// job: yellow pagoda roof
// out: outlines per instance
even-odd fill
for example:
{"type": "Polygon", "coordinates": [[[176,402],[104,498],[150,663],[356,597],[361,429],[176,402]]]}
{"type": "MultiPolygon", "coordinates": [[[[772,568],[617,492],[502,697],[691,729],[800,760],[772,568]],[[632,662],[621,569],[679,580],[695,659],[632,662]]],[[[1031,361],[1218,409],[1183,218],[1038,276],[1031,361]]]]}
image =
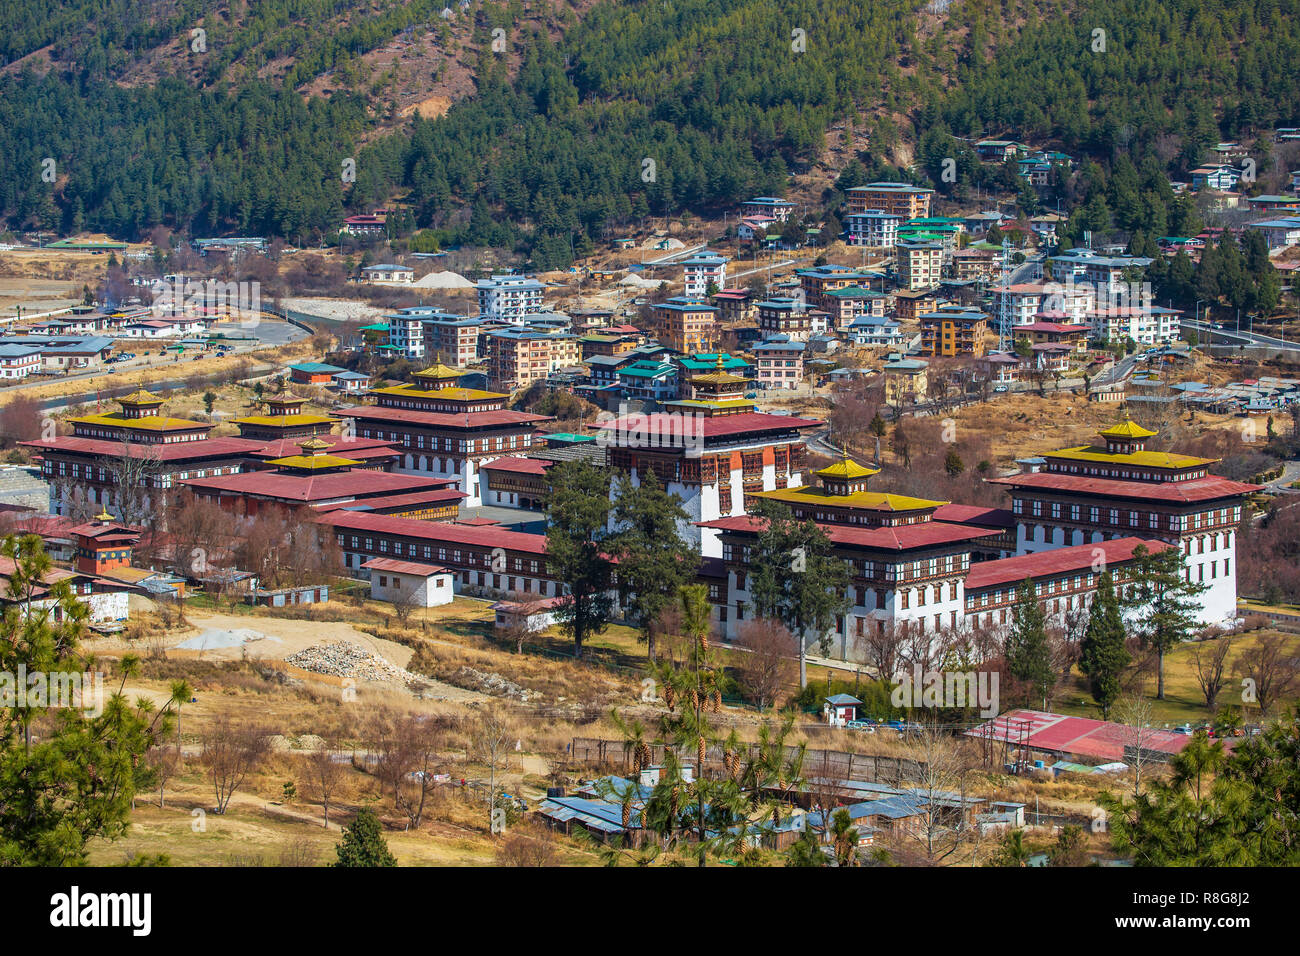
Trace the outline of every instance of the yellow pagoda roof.
{"type": "Polygon", "coordinates": [[[115,520],[114,516],[113,516],[107,512],[106,507],[102,507],[100,514],[94,516],[94,520],[107,523],[115,520]]]}
{"type": "Polygon", "coordinates": [[[162,405],[165,401],[158,396],[148,391],[141,385],[137,390],[125,396],[113,400],[124,405],[140,406],[162,405]]]}
{"type": "Polygon", "coordinates": [[[1137,439],[1155,436],[1158,432],[1142,427],[1131,420],[1127,420],[1119,424],[1101,431],[1100,435],[1106,438],[1117,439],[1137,439]]]}
{"type": "Polygon", "coordinates": [[[1215,460],[1186,455],[1152,451],[1141,451],[1125,453],[1114,453],[1092,446],[1080,446],[1043,454],[1045,458],[1117,464],[1126,464],[1141,467],[1176,469],[1212,464],[1215,460]]]}
{"type": "Polygon", "coordinates": [[[430,380],[439,381],[463,378],[467,373],[458,369],[452,368],[440,362],[432,366],[414,373],[413,377],[423,381],[430,380]]]}
{"type": "Polygon", "coordinates": [[[848,459],[845,459],[818,470],[816,474],[823,477],[844,480],[850,480],[872,476],[879,473],[880,469],[861,465],[848,459]]]}
{"type": "Polygon", "coordinates": [[[314,454],[304,454],[269,460],[268,464],[280,467],[304,470],[319,470],[343,467],[350,467],[360,465],[359,461],[332,455],[314,454]]]}
{"type": "Polygon", "coordinates": [[[186,419],[156,416],[137,418],[129,418],[119,413],[102,413],[78,417],[69,420],[75,423],[80,423],[124,428],[130,430],[156,432],[175,430],[179,431],[197,428],[211,428],[208,424],[186,419]]]}
{"type": "Polygon", "coordinates": [[[890,512],[905,512],[938,508],[947,502],[923,499],[883,492],[862,491],[847,495],[836,495],[819,488],[807,486],[797,489],[782,489],[753,493],[755,497],[766,498],[790,503],[819,505],[827,507],[840,507],[859,510],[890,512]]]}
{"type": "Polygon", "coordinates": [[[372,394],[387,394],[400,396],[431,397],[451,401],[461,401],[465,402],[491,400],[509,398],[506,394],[495,392],[449,386],[445,386],[435,389],[425,389],[409,383],[400,385],[371,389],[372,394]]]}
{"type": "Polygon", "coordinates": [[[288,393],[281,395],[275,395],[267,396],[262,400],[267,404],[285,405],[292,404],[303,404],[307,402],[305,398],[288,393]]]}
{"type": "Polygon", "coordinates": [[[249,424],[254,425],[291,427],[314,424],[332,424],[340,420],[327,415],[303,414],[294,415],[257,415],[238,418],[230,420],[236,424],[249,424]]]}

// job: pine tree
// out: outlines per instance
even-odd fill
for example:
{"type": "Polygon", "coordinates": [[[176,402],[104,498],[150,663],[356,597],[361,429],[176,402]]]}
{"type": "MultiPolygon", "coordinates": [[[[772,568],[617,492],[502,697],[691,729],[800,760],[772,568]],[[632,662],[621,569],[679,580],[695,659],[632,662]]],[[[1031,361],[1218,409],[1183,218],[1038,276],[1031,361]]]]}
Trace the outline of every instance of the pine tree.
{"type": "Polygon", "coordinates": [[[1125,631],[1119,603],[1114,591],[1111,574],[1107,571],[1101,574],[1097,591],[1092,602],[1085,636],[1080,646],[1080,668],[1088,676],[1091,694],[1101,707],[1103,720],[1108,718],[1110,707],[1119,696],[1121,689],[1119,677],[1131,659],[1125,645],[1125,631]]]}
{"type": "Polygon", "coordinates": [[[1012,678],[1027,685],[1036,697],[1041,697],[1045,711],[1047,695],[1053,685],[1056,675],[1052,663],[1046,628],[1046,614],[1036,595],[1033,581],[1027,580],[1017,587],[1017,600],[1014,606],[1012,627],[1006,641],[1005,655],[1008,672],[1012,678]]]}
{"type": "Polygon", "coordinates": [[[1129,613],[1133,628],[1144,646],[1152,647],[1157,651],[1158,669],[1157,699],[1165,699],[1164,662],[1166,653],[1174,647],[1192,638],[1200,627],[1201,603],[1198,596],[1208,589],[1204,584],[1190,580],[1182,549],[1171,545],[1155,552],[1140,544],[1134,551],[1134,559],[1129,568],[1126,594],[1121,606],[1129,613]]]}
{"type": "Polygon", "coordinates": [[[338,867],[397,867],[397,861],[390,851],[383,836],[380,822],[372,809],[366,806],[358,812],[351,825],[344,828],[342,840],[336,847],[337,859],[332,865],[338,867]]]}

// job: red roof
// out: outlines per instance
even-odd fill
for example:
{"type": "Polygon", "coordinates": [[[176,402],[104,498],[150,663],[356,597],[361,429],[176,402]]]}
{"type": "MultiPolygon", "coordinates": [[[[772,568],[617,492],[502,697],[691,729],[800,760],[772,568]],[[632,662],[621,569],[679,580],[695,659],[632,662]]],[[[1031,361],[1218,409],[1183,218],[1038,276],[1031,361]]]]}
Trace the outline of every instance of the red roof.
{"type": "Polygon", "coordinates": [[[1136,547],[1145,546],[1150,552],[1158,552],[1174,546],[1165,542],[1134,537],[1064,547],[1001,559],[972,563],[964,582],[966,592],[1021,582],[1027,579],[1043,579],[1091,570],[1098,565],[1108,567],[1132,560],[1136,547]]]}
{"type": "Polygon", "coordinates": [[[542,555],[546,549],[546,535],[503,530],[498,527],[472,527],[463,524],[432,522],[415,519],[349,511],[332,511],[321,516],[318,520],[341,529],[392,535],[451,545],[465,545],[488,548],[500,547],[506,550],[542,555]]]}
{"type": "Polygon", "coordinates": [[[502,409],[494,411],[445,413],[364,405],[345,408],[333,413],[339,416],[371,421],[392,422],[455,428],[470,428],[509,425],[523,425],[552,420],[554,417],[502,409]]]}
{"type": "MultiPolygon", "coordinates": [[[[312,437],[331,446],[330,450],[331,454],[355,460],[362,460],[394,456],[401,454],[400,447],[391,442],[377,439],[363,438],[346,439],[339,435],[327,434],[320,434],[312,437]]],[[[288,457],[301,454],[301,449],[298,444],[303,438],[286,438],[266,442],[262,448],[252,453],[252,457],[267,459],[288,457]]]]}
{"type": "MultiPolygon", "coordinates": [[[[899,551],[957,542],[999,534],[998,530],[968,526],[947,522],[931,522],[888,527],[865,527],[818,523],[831,541],[836,544],[884,550],[899,551]]],[[[753,516],[744,515],[697,523],[699,527],[721,530],[760,533],[767,523],[753,516]]]]}
{"type": "Polygon", "coordinates": [[[681,415],[670,413],[654,413],[643,416],[627,416],[597,424],[596,428],[621,431],[632,435],[670,439],[678,437],[689,438],[701,437],[705,439],[723,437],[747,433],[758,433],[818,427],[825,423],[820,420],[755,412],[747,412],[722,416],[692,416],[693,420],[685,421],[681,415]]]}
{"type": "Polygon", "coordinates": [[[987,527],[1014,528],[1016,524],[1015,515],[1008,509],[963,504],[945,503],[936,509],[931,516],[931,520],[958,523],[964,523],[987,527]]]}
{"type": "Polygon", "coordinates": [[[333,499],[367,500],[368,496],[418,491],[444,495],[445,500],[463,496],[459,491],[444,490],[447,480],[370,470],[349,470],[322,474],[298,474],[285,472],[257,471],[184,480],[181,484],[204,490],[240,494],[258,495],[308,503],[333,499]]]}
{"type": "Polygon", "coordinates": [[[554,462],[516,456],[506,456],[480,465],[480,470],[491,470],[523,474],[542,475],[554,462]]]}
{"type": "Polygon", "coordinates": [[[414,492],[363,498],[321,506],[320,510],[348,510],[373,512],[391,510],[416,505],[446,505],[465,499],[465,493],[453,488],[432,488],[414,492]]]}
{"type": "Polygon", "coordinates": [[[366,569],[397,573],[402,573],[427,577],[437,574],[454,574],[453,570],[443,566],[380,557],[371,559],[362,564],[361,568],[366,569]]]}
{"type": "Polygon", "coordinates": [[[1029,324],[1015,326],[1014,332],[1038,332],[1067,334],[1072,333],[1079,333],[1086,334],[1090,331],[1089,326],[1079,323],[1062,323],[1046,321],[1037,321],[1029,324]]]}
{"type": "Polygon", "coordinates": [[[1240,496],[1261,490],[1263,486],[1239,482],[1213,475],[1193,480],[1174,482],[1150,482],[1038,472],[986,480],[993,483],[1050,491],[1060,491],[1093,495],[1181,503],[1188,503],[1240,496]]]}
{"type": "Polygon", "coordinates": [[[106,523],[88,522],[67,529],[68,534],[81,536],[94,539],[117,539],[128,540],[138,538],[141,532],[131,527],[113,522],[106,523]]]}
{"type": "MultiPolygon", "coordinates": [[[[1013,710],[965,733],[969,736],[989,738],[1017,745],[1025,742],[1030,749],[1108,761],[1124,761],[1124,749],[1138,742],[1139,730],[1125,725],[1093,719],[1027,710],[1013,710]]],[[[1143,729],[1140,733],[1141,744],[1144,749],[1176,754],[1190,742],[1192,736],[1165,730],[1143,729]]],[[[1231,745],[1234,741],[1230,738],[1224,743],[1231,745]]]]}
{"type": "Polygon", "coordinates": [[[133,458],[155,458],[163,462],[180,462],[207,458],[238,457],[249,455],[264,446],[263,442],[231,437],[210,438],[179,442],[147,444],[125,443],[118,441],[64,436],[49,440],[36,440],[19,443],[26,446],[46,450],[120,458],[124,452],[133,458]]]}

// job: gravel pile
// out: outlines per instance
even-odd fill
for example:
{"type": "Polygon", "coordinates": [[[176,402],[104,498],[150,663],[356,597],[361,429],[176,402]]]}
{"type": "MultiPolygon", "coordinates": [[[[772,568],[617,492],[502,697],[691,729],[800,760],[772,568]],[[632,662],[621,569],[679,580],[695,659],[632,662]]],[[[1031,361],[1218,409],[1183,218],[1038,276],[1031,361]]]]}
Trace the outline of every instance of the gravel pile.
{"type": "Polygon", "coordinates": [[[335,643],[314,645],[285,657],[286,662],[310,672],[359,680],[397,683],[408,685],[423,679],[393,664],[356,643],[344,640],[335,643]]]}
{"type": "Polygon", "coordinates": [[[525,702],[541,696],[495,673],[486,672],[463,665],[452,678],[453,682],[460,686],[473,688],[487,694],[515,699],[525,702]]]}

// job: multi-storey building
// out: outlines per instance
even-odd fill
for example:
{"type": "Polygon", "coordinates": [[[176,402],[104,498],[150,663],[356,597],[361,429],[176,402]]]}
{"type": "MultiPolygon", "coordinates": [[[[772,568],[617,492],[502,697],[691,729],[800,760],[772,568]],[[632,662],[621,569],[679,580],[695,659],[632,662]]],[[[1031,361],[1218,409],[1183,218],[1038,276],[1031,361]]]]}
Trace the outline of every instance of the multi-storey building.
{"type": "Polygon", "coordinates": [[[504,408],[509,395],[459,387],[457,383],[465,373],[440,367],[416,373],[414,383],[371,390],[377,403],[347,407],[336,412],[339,417],[353,422],[352,430],[358,437],[394,443],[403,452],[397,466],[398,471],[454,478],[458,489],[466,494],[465,506],[476,507],[482,503],[478,468],[482,462],[531,448],[537,440],[536,425],[550,418],[504,408]]]}
{"type": "Polygon", "coordinates": [[[676,352],[706,352],[712,350],[715,342],[717,309],[702,298],[689,296],[674,296],[661,303],[652,304],[651,331],[660,344],[676,352]]]}
{"type": "Polygon", "coordinates": [[[911,291],[930,289],[938,286],[942,275],[943,249],[941,243],[925,241],[899,241],[896,246],[898,284],[903,289],[911,291]]]}
{"type": "Polygon", "coordinates": [[[1100,255],[1090,249],[1074,248],[1060,255],[1047,257],[1045,265],[1045,278],[1061,283],[1092,283],[1097,301],[1099,308],[1110,290],[1115,290],[1129,282],[1126,276],[1140,274],[1154,261],[1146,257],[1100,255]]]}
{"type": "Polygon", "coordinates": [[[1082,322],[1088,311],[1094,307],[1095,295],[1091,286],[1082,284],[1050,285],[1039,283],[1020,283],[1004,287],[995,285],[989,289],[993,300],[990,307],[992,315],[1002,317],[1004,306],[1009,312],[1014,326],[1033,324],[1040,314],[1052,315],[1065,322],[1082,322]]]}
{"type": "Polygon", "coordinates": [[[306,399],[288,393],[264,397],[263,402],[267,407],[266,414],[241,417],[232,420],[239,429],[241,438],[264,441],[307,438],[330,432],[339,419],[326,415],[318,415],[302,412],[306,399]]]}
{"type": "Polygon", "coordinates": [[[344,570],[356,577],[369,577],[362,567],[369,559],[386,557],[436,563],[455,572],[454,586],[457,591],[476,594],[534,594],[553,597],[560,595],[560,584],[554,579],[546,563],[546,535],[511,531],[496,527],[432,521],[340,510],[323,514],[318,520],[332,527],[343,554],[344,570]]]}
{"type": "Polygon", "coordinates": [[[921,354],[932,356],[983,355],[985,351],[985,338],[988,316],[980,311],[959,306],[944,306],[935,311],[920,316],[921,336],[921,354]]]}
{"type": "Polygon", "coordinates": [[[806,465],[806,446],[801,433],[822,426],[821,421],[793,416],[758,413],[752,403],[734,399],[723,402],[696,401],[686,410],[620,417],[599,425],[611,468],[626,472],[636,484],[651,469],[666,489],[680,497],[691,523],[680,530],[684,538],[697,546],[705,557],[721,557],[721,547],[716,530],[699,526],[718,517],[744,514],[748,497],[758,492],[798,485],[806,465]]]}
{"type": "Polygon", "coordinates": [[[804,356],[806,344],[780,335],[754,345],[752,351],[754,357],[758,384],[762,387],[772,389],[795,389],[801,384],[804,372],[804,356]]]}
{"type": "MultiPolygon", "coordinates": [[[[972,542],[999,533],[991,528],[933,519],[936,511],[946,503],[869,490],[868,479],[879,471],[847,460],[817,471],[821,486],[800,486],[755,493],[754,497],[779,502],[790,508],[796,518],[815,521],[829,537],[836,555],[851,564],[850,608],[834,625],[839,656],[850,656],[852,639],[912,621],[923,632],[936,632],[959,627],[964,613],[962,582],[970,567],[972,542]]],[[[762,520],[747,514],[703,521],[702,527],[719,535],[727,576],[725,601],[719,602],[719,627],[726,640],[734,639],[742,621],[754,615],[750,585],[751,552],[765,526],[762,520]]]]}
{"type": "Polygon", "coordinates": [[[1090,544],[1131,536],[1165,541],[1183,548],[1191,580],[1206,584],[1203,619],[1210,624],[1236,617],[1235,539],[1245,497],[1261,487],[1220,477],[1208,472],[1216,460],[1147,450],[1145,443],[1157,433],[1128,421],[1100,432],[1101,443],[1064,449],[1043,455],[1045,464],[1041,471],[988,480],[1008,487],[1018,524],[1017,551],[1032,553],[1068,546],[1090,544]]]}
{"type": "Polygon", "coordinates": [[[580,345],[577,337],[570,333],[526,328],[506,328],[488,334],[488,376],[490,387],[508,391],[526,388],[536,381],[544,380],[553,372],[562,368],[579,365],[580,359],[580,345]]]}
{"type": "Polygon", "coordinates": [[[861,287],[874,279],[883,278],[879,274],[863,272],[841,265],[828,264],[810,269],[798,270],[796,274],[805,299],[810,306],[829,311],[827,297],[828,293],[853,287],[861,287]]]}
{"type": "Polygon", "coordinates": [[[177,481],[193,477],[234,474],[241,471],[249,454],[261,448],[264,443],[243,438],[208,438],[212,425],[160,415],[164,400],[142,389],[116,400],[121,411],[69,418],[74,434],[22,443],[37,452],[43,476],[50,486],[50,509],[54,514],[69,515],[93,506],[108,508],[132,523],[161,512],[168,494],[177,481]]]}
{"type": "Polygon", "coordinates": [[[774,197],[757,197],[741,203],[741,217],[768,217],[780,222],[785,222],[795,207],[794,202],[774,197]]]}
{"type": "Polygon", "coordinates": [[[859,187],[851,187],[846,192],[846,202],[849,213],[879,211],[895,214],[907,220],[928,217],[933,190],[894,182],[877,182],[859,187]]]}
{"type": "Polygon", "coordinates": [[[705,249],[682,261],[684,286],[686,296],[699,297],[709,295],[725,287],[728,258],[705,249]]]}
{"type": "Polygon", "coordinates": [[[477,286],[479,312],[483,317],[515,324],[527,323],[527,317],[542,310],[543,283],[529,276],[507,274],[479,280],[477,286]]]}
{"type": "Polygon", "coordinates": [[[887,295],[855,285],[825,292],[821,298],[821,308],[830,314],[830,328],[842,330],[848,327],[858,318],[865,316],[884,317],[886,311],[887,295]]]}
{"type": "Polygon", "coordinates": [[[861,246],[888,250],[894,248],[897,241],[899,226],[905,221],[905,217],[897,213],[874,210],[863,212],[851,213],[844,218],[846,242],[853,246],[861,246]]]}
{"type": "Polygon", "coordinates": [[[752,319],[755,309],[755,296],[747,289],[743,288],[721,289],[711,297],[711,302],[718,309],[717,320],[727,324],[742,324],[752,319]]]}
{"type": "Polygon", "coordinates": [[[774,296],[758,303],[756,308],[760,333],[767,338],[783,335],[794,341],[806,341],[813,335],[828,331],[830,327],[830,313],[809,306],[799,298],[774,296]]]}
{"type": "Polygon", "coordinates": [[[465,495],[453,487],[455,479],[378,471],[362,468],[363,461],[337,455],[337,446],[315,437],[298,442],[299,453],[267,461],[270,470],[245,471],[237,474],[190,479],[180,482],[198,498],[210,501],[240,518],[251,518],[267,507],[308,508],[321,511],[360,508],[376,514],[400,515],[427,520],[453,520],[465,495]]]}
{"type": "Polygon", "coordinates": [[[1179,338],[1181,326],[1180,322],[1181,310],[1147,304],[1143,306],[1099,308],[1089,311],[1083,319],[1088,323],[1093,338],[1101,341],[1122,342],[1129,338],[1141,345],[1152,345],[1174,341],[1179,338]]]}

